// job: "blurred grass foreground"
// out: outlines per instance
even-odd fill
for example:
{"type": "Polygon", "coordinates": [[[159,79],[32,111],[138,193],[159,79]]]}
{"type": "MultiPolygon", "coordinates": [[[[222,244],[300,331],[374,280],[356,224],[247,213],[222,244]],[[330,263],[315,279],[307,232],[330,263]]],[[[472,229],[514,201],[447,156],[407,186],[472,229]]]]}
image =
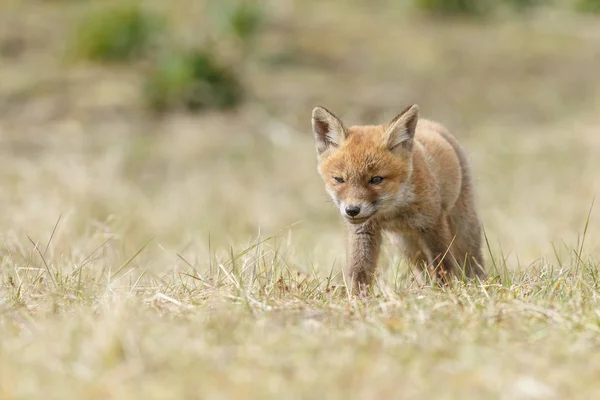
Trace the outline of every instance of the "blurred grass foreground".
{"type": "Polygon", "coordinates": [[[0,399],[365,398],[548,399],[599,398],[600,293],[599,264],[600,213],[593,201],[600,192],[600,2],[596,0],[392,0],[138,1],[7,0],[0,2],[0,369],[0,399]],[[315,105],[324,105],[350,123],[384,123],[410,103],[419,103],[423,116],[443,122],[465,145],[474,168],[478,201],[486,235],[486,261],[493,277],[486,281],[436,288],[417,278],[394,249],[386,245],[372,297],[362,300],[347,298],[340,272],[345,260],[344,230],[318,176],[309,114],[315,105]]]}

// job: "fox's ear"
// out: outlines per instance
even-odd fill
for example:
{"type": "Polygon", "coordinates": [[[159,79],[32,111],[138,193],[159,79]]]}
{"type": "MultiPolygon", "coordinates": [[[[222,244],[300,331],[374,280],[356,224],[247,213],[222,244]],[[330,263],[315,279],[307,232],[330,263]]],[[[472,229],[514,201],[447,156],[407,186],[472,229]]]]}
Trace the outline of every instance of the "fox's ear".
{"type": "Polygon", "coordinates": [[[338,147],[342,144],[346,137],[346,130],[342,122],[333,114],[323,107],[314,107],[312,114],[312,127],[315,138],[317,151],[319,155],[331,147],[338,147]]]}
{"type": "Polygon", "coordinates": [[[413,140],[419,115],[419,106],[415,104],[409,107],[408,107],[392,120],[386,127],[386,137],[388,148],[392,151],[402,148],[409,151],[412,150],[413,140]]]}

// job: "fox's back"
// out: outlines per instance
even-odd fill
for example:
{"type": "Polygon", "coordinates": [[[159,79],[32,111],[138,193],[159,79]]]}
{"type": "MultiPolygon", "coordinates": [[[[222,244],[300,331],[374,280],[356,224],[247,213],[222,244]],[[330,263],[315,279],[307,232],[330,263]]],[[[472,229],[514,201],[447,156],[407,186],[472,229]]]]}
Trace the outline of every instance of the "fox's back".
{"type": "Polygon", "coordinates": [[[442,203],[442,208],[446,210],[453,207],[459,197],[461,190],[463,173],[461,163],[461,150],[457,142],[443,126],[433,121],[423,119],[419,119],[416,129],[415,138],[416,145],[415,150],[421,152],[431,172],[431,176],[435,181],[436,185],[439,189],[442,203]]]}

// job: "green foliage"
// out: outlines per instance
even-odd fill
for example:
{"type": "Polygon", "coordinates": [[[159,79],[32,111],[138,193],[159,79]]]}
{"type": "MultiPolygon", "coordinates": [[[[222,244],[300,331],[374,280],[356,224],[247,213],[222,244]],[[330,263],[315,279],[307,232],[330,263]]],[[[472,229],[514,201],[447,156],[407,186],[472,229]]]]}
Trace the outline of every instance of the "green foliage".
{"type": "Polygon", "coordinates": [[[480,16],[490,14],[505,6],[516,12],[523,12],[528,11],[536,7],[550,2],[552,0],[501,0],[497,1],[491,0],[415,0],[415,6],[419,9],[431,14],[439,16],[467,16],[465,17],[480,16]]]}
{"type": "Polygon", "coordinates": [[[432,14],[442,16],[475,16],[484,14],[490,10],[490,0],[415,0],[415,6],[419,9],[432,14]]]}
{"type": "MultiPolygon", "coordinates": [[[[164,57],[152,60],[152,68],[145,81],[144,94],[147,104],[153,109],[159,111],[174,109],[183,109],[194,111],[205,109],[226,109],[238,105],[243,99],[244,89],[236,72],[223,65],[217,58],[212,50],[198,50],[185,52],[168,51],[164,57]]],[[[139,1],[126,1],[125,4],[109,6],[88,14],[78,25],[75,38],[74,49],[78,57],[98,61],[122,62],[146,56],[154,45],[160,50],[157,39],[165,33],[166,24],[161,16],[150,13],[144,9],[139,1]]],[[[220,48],[227,47],[227,41],[233,39],[241,48],[242,57],[247,56],[252,44],[264,21],[264,9],[259,2],[240,0],[226,1],[215,3],[216,18],[222,29],[221,34],[211,40],[220,48]]]]}
{"type": "Polygon", "coordinates": [[[266,20],[265,9],[261,1],[241,0],[215,0],[211,9],[212,19],[217,25],[216,33],[218,34],[218,40],[227,42],[233,39],[244,57],[248,55],[254,43],[266,20]]]}
{"type": "Polygon", "coordinates": [[[232,34],[239,39],[244,41],[252,39],[259,31],[264,21],[264,11],[260,4],[254,2],[244,1],[236,4],[230,11],[228,19],[228,25],[232,34]]]}
{"type": "Polygon", "coordinates": [[[576,9],[581,12],[594,13],[600,13],[600,0],[577,0],[576,4],[575,5],[576,9]]]}
{"type": "Polygon", "coordinates": [[[503,0],[507,5],[511,7],[514,11],[521,12],[527,11],[531,9],[549,2],[549,0],[503,0]]]}
{"type": "Polygon", "coordinates": [[[93,12],[83,19],[77,29],[75,40],[75,50],[80,57],[92,60],[107,61],[126,61],[141,56],[146,52],[153,41],[163,30],[164,24],[162,19],[145,11],[137,3],[129,3],[115,6],[93,12]]]}
{"type": "Polygon", "coordinates": [[[145,89],[146,99],[150,107],[157,111],[164,111],[170,109],[186,109],[192,111],[204,109],[227,109],[238,105],[243,99],[243,88],[239,80],[234,72],[221,65],[212,52],[205,50],[198,50],[179,54],[171,54],[159,60],[157,66],[147,77],[145,89]]]}

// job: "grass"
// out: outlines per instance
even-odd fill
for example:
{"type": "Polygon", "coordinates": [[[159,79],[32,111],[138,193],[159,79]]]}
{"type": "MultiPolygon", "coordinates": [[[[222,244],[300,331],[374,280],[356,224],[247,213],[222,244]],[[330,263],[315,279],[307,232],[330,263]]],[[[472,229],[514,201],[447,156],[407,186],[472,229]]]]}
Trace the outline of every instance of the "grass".
{"type": "MultiPolygon", "coordinates": [[[[600,193],[598,124],[599,92],[596,21],[573,13],[549,15],[533,10],[530,20],[499,19],[478,23],[454,19],[445,23],[409,16],[402,9],[370,7],[366,2],[321,2],[311,0],[268,9],[267,21],[254,43],[255,56],[248,61],[243,83],[251,95],[233,110],[192,114],[175,111],[149,116],[140,95],[147,67],[137,62],[110,69],[94,63],[64,64],[61,60],[68,31],[92,7],[84,2],[0,2],[0,42],[18,39],[23,46],[18,55],[0,59],[4,81],[0,88],[0,363],[0,399],[307,398],[508,399],[597,398],[600,393],[598,348],[600,323],[599,284],[600,214],[591,201],[600,193]],[[473,164],[479,205],[487,237],[486,260],[494,279],[439,288],[416,279],[393,247],[385,246],[373,296],[363,300],[347,298],[340,271],[344,263],[344,230],[318,176],[309,118],[313,105],[322,104],[352,123],[387,121],[409,102],[419,102],[424,115],[442,121],[460,138],[473,164]],[[273,65],[260,61],[291,53],[288,63],[273,65]]],[[[151,2],[152,9],[167,20],[178,43],[201,48],[207,9],[198,1],[151,2]]]]}
{"type": "Polygon", "coordinates": [[[406,398],[533,398],[596,397],[600,392],[595,379],[600,370],[600,363],[591,355],[599,343],[600,323],[598,312],[599,278],[596,264],[585,260],[578,269],[541,262],[525,272],[502,272],[488,282],[471,284],[455,282],[452,288],[434,288],[414,281],[410,273],[385,273],[371,298],[349,300],[343,287],[333,285],[329,277],[295,270],[274,238],[267,238],[224,259],[212,256],[210,261],[196,265],[180,254],[171,254],[175,267],[163,267],[161,274],[147,271],[154,264],[135,260],[151,247],[142,247],[122,261],[109,255],[119,242],[101,235],[89,241],[101,244],[71,259],[53,257],[51,240],[23,253],[13,247],[2,268],[7,278],[3,304],[0,391],[4,399],[36,397],[41,391],[63,398],[180,398],[184,397],[269,398],[291,397],[306,398],[360,398],[383,397],[406,398]],[[431,386],[433,380],[445,383],[431,386]],[[20,378],[27,370],[27,381],[20,378]]]}

